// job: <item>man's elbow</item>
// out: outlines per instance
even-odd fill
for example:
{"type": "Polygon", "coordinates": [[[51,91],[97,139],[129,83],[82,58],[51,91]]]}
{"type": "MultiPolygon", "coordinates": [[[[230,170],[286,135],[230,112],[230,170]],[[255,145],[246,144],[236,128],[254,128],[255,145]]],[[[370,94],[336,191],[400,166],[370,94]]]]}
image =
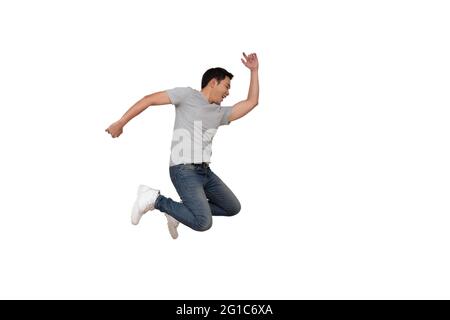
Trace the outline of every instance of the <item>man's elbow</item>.
{"type": "Polygon", "coordinates": [[[154,103],[152,95],[147,95],[145,96],[140,100],[145,104],[145,105],[150,106],[154,103]]]}
{"type": "Polygon", "coordinates": [[[256,98],[255,100],[250,100],[252,107],[253,108],[257,106],[259,102],[256,98]]]}

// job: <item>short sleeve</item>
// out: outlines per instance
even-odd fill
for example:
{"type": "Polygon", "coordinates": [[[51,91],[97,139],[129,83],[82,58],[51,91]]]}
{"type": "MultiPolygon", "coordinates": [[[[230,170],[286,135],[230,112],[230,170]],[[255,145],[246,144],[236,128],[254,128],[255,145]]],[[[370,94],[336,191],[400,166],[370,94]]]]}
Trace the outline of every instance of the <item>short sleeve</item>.
{"type": "Polygon", "coordinates": [[[229,117],[231,114],[233,107],[221,107],[221,111],[220,109],[222,115],[220,125],[228,125],[230,124],[229,117]]]}
{"type": "Polygon", "coordinates": [[[181,103],[188,95],[191,90],[191,88],[187,87],[177,87],[172,89],[166,90],[166,92],[168,95],[170,100],[173,105],[177,105],[181,103]]]}

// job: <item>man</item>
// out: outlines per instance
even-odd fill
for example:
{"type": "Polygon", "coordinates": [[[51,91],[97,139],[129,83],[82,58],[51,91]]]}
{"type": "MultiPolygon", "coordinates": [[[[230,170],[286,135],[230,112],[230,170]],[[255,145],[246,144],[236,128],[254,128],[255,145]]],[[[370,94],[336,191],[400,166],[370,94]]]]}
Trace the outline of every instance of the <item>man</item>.
{"type": "Polygon", "coordinates": [[[255,53],[249,55],[243,54],[242,62],[251,72],[251,77],[249,90],[247,98],[231,107],[222,107],[221,103],[228,96],[233,75],[221,67],[207,70],[202,78],[201,92],[190,88],[175,88],[170,90],[158,92],[146,96],[135,104],[124,114],[120,120],[112,124],[105,130],[114,138],[118,137],[123,133],[123,128],[128,122],[150,106],[157,105],[173,104],[176,108],[176,114],[172,144],[170,164],[170,177],[182,201],[177,202],[160,194],[160,191],[143,185],[139,186],[137,197],[132,210],[132,223],[136,225],[147,211],[157,209],[166,214],[170,234],[175,240],[178,236],[177,227],[180,222],[197,231],[206,231],[212,226],[212,216],[232,216],[238,213],[241,207],[239,201],[233,193],[209,167],[212,140],[219,126],[228,124],[242,117],[252,110],[258,103],[259,96],[258,59],[255,53]]]}

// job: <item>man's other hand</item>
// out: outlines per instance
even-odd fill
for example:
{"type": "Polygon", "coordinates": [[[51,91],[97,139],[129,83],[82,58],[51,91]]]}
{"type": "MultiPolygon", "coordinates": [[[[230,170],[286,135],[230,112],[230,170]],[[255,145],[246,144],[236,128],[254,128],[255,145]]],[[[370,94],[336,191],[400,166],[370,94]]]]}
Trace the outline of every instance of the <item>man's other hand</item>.
{"type": "Polygon", "coordinates": [[[121,121],[117,121],[110,125],[105,131],[111,135],[113,139],[114,138],[119,137],[123,132],[123,124],[121,121]]]}

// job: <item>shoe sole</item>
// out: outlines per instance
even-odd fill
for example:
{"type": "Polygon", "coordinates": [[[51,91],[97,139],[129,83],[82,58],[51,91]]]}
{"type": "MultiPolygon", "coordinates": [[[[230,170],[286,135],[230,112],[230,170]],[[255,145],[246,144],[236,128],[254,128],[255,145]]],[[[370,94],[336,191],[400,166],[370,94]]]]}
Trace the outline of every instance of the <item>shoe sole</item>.
{"type": "Polygon", "coordinates": [[[140,220],[141,219],[143,214],[141,214],[139,212],[138,204],[137,201],[136,201],[133,206],[132,210],[131,221],[133,225],[135,225],[139,224],[140,220]],[[140,215],[140,217],[138,218],[136,222],[135,221],[134,217],[140,215]]]}
{"type": "Polygon", "coordinates": [[[168,229],[170,234],[173,239],[177,239],[178,238],[178,234],[177,227],[170,226],[168,223],[168,229]]]}

